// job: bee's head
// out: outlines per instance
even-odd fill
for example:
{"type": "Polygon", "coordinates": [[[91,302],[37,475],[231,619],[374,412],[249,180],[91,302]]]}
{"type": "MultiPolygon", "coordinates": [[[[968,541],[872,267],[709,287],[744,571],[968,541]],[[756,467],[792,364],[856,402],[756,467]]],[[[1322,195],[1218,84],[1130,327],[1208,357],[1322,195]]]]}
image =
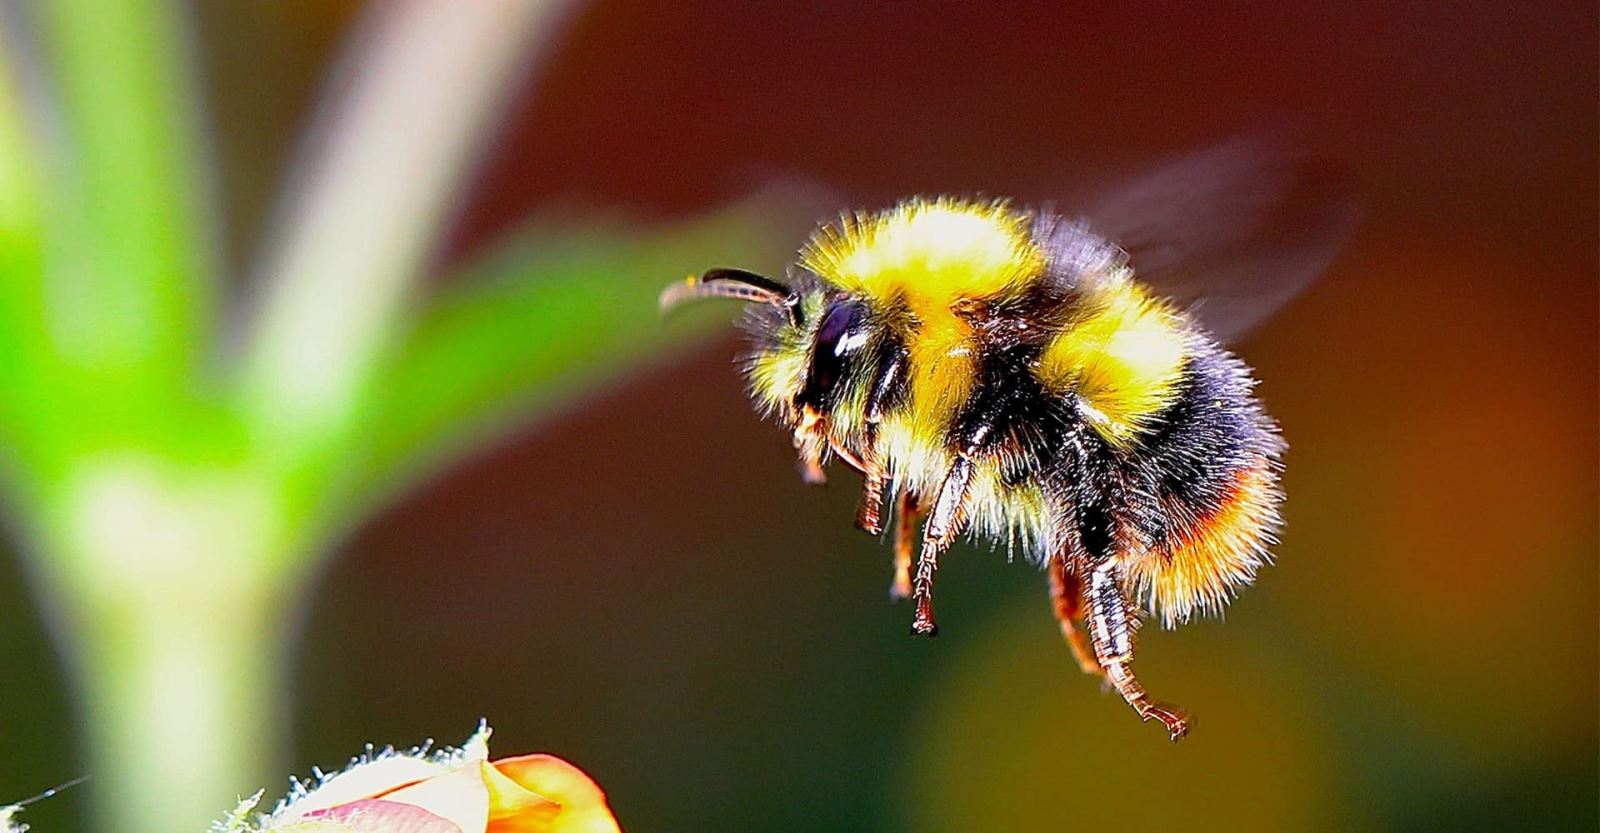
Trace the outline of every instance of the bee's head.
{"type": "Polygon", "coordinates": [[[733,298],[753,302],[741,325],[752,336],[752,348],[745,361],[752,397],[766,414],[779,418],[793,431],[806,478],[818,482],[822,479],[821,463],[832,437],[855,429],[864,393],[862,366],[870,338],[870,314],[865,304],[806,275],[795,278],[793,287],[743,270],[717,269],[668,288],[661,297],[664,308],[692,298],[715,297],[733,298]]]}

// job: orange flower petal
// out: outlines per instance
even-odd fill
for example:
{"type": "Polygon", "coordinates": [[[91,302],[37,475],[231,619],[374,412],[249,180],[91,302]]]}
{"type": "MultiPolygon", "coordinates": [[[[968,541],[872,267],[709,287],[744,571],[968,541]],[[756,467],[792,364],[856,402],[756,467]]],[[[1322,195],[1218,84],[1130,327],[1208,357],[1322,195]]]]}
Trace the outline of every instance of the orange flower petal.
{"type": "Polygon", "coordinates": [[[412,804],[386,800],[361,800],[307,814],[302,820],[286,827],[273,829],[285,833],[469,833],[450,821],[412,804]]]}
{"type": "MultiPolygon", "coordinates": [[[[559,805],[559,810],[553,817],[548,815],[548,804],[530,804],[531,812],[515,815],[497,816],[495,808],[491,808],[491,821],[485,833],[620,833],[620,829],[606,802],[604,792],[582,771],[568,762],[550,755],[535,754],[494,761],[492,765],[498,775],[520,788],[524,793],[507,792],[511,797],[532,794],[559,805]]],[[[500,808],[503,814],[509,806],[500,808]]]]}
{"type": "Polygon", "coordinates": [[[486,762],[482,766],[482,776],[489,793],[489,829],[502,833],[529,831],[545,831],[557,819],[562,809],[561,804],[545,796],[527,789],[502,773],[492,765],[486,762]]]}

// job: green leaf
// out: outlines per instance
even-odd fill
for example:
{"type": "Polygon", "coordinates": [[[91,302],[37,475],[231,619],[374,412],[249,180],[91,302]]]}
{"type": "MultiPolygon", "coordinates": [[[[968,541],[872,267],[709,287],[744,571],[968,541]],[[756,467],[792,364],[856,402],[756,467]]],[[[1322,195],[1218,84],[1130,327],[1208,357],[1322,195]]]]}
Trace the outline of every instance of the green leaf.
{"type": "MultiPolygon", "coordinates": [[[[0,67],[0,357],[0,390],[7,394],[0,398],[0,461],[13,500],[25,504],[34,501],[32,496],[22,497],[22,474],[43,469],[46,453],[40,438],[48,435],[53,418],[47,397],[42,395],[43,357],[49,346],[41,312],[44,301],[40,159],[35,138],[25,120],[19,80],[11,73],[25,70],[18,54],[4,54],[0,67]]],[[[16,36],[10,21],[0,14],[0,51],[6,50],[16,36]]]]}
{"type": "MultiPolygon", "coordinates": [[[[0,241],[1,251],[8,252],[19,243],[32,242],[39,232],[38,183],[34,174],[39,161],[33,151],[23,119],[18,85],[8,70],[13,69],[16,57],[5,53],[7,43],[0,40],[0,70],[0,241]]],[[[15,37],[14,33],[7,31],[6,20],[0,17],[0,38],[15,37]]],[[[0,280],[10,280],[8,269],[0,275],[0,280]]]]}
{"type": "Polygon", "coordinates": [[[528,80],[528,60],[550,53],[570,4],[564,0],[474,0],[470,2],[407,1],[372,3],[342,62],[349,76],[333,86],[296,167],[305,173],[286,190],[274,245],[263,252],[257,268],[262,294],[246,326],[238,379],[242,404],[268,455],[290,468],[315,461],[345,434],[377,353],[410,311],[414,288],[433,256],[447,220],[515,83],[528,80]]]}
{"type": "Polygon", "coordinates": [[[53,0],[38,6],[65,138],[48,161],[55,206],[47,224],[51,232],[50,279],[57,302],[47,312],[49,328],[65,366],[87,370],[102,402],[126,389],[129,394],[169,393],[189,378],[209,334],[215,239],[203,209],[203,184],[211,177],[199,141],[197,93],[188,68],[187,26],[179,6],[168,0],[53,0]]]}
{"type": "Polygon", "coordinates": [[[560,231],[535,227],[520,233],[438,299],[382,363],[361,427],[368,444],[364,471],[358,479],[363,503],[403,487],[562,404],[714,334],[727,332],[732,309],[662,320],[656,300],[664,286],[715,265],[737,265],[779,274],[813,214],[796,200],[767,197],[701,219],[645,231],[615,226],[560,231]]]}

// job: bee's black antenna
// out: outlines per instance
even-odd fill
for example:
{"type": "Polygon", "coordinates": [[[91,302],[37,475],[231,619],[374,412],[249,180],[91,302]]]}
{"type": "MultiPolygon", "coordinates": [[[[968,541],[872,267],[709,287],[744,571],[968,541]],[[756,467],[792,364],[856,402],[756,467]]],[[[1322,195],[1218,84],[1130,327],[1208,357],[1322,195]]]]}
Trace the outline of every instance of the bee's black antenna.
{"type": "Polygon", "coordinates": [[[68,781],[46,790],[34,796],[5,806],[13,808],[20,808],[54,796],[64,791],[82,784],[90,780],[90,776],[85,775],[68,781]]]}
{"type": "Polygon", "coordinates": [[[701,298],[728,298],[769,304],[785,308],[792,322],[798,323],[798,309],[799,297],[787,286],[775,280],[746,270],[730,268],[714,268],[697,277],[692,276],[684,281],[670,286],[662,292],[659,301],[662,310],[668,310],[686,301],[701,298]]]}

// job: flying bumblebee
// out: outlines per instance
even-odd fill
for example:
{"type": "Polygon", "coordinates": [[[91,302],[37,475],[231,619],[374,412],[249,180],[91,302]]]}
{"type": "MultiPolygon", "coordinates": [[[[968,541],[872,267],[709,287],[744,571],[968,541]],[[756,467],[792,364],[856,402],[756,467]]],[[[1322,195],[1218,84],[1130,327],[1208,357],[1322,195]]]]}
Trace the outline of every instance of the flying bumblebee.
{"type": "Polygon", "coordinates": [[[814,231],[782,282],[740,269],[718,268],[665,289],[663,308],[694,298],[731,298],[751,302],[742,323],[754,342],[744,366],[757,408],[791,430],[806,481],[822,482],[826,463],[838,458],[864,479],[855,524],[874,535],[893,524],[893,597],[913,600],[913,634],[935,637],[934,580],[940,557],[958,537],[1007,542],[1046,571],[1054,613],[1080,668],[1107,681],[1145,721],[1159,720],[1176,741],[1189,729],[1185,712],[1149,697],[1131,668],[1141,611],[1170,627],[1221,609],[1270,561],[1283,497],[1278,482],[1286,443],[1254,395],[1251,369],[1222,346],[1302,288],[1324,267],[1348,230],[1349,211],[1302,161],[1257,142],[1240,142],[1176,162],[1090,206],[1081,218],[990,199],[912,198],[883,211],[849,214],[814,231]]]}

